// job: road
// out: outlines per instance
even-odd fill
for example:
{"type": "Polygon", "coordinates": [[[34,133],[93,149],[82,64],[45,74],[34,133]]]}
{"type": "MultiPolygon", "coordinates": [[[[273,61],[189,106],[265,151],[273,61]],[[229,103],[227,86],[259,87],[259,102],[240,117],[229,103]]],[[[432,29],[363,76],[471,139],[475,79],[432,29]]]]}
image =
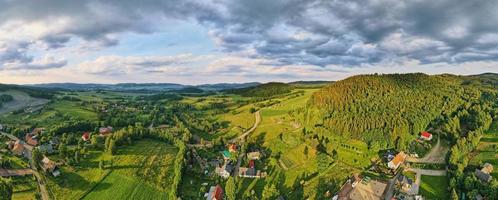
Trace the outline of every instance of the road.
{"type": "MultiPolygon", "coordinates": [[[[244,137],[245,138],[256,129],[259,124],[261,120],[260,112],[259,110],[254,113],[255,117],[255,121],[253,127],[252,127],[244,133],[236,138],[235,138],[230,141],[230,143],[234,143],[240,140],[240,144],[241,146],[244,141],[244,137]]],[[[237,164],[234,171],[235,176],[238,176],[239,169],[242,161],[242,158],[244,155],[242,151],[240,151],[240,153],[238,157],[237,164]]]]}
{"type": "Polygon", "coordinates": [[[32,170],[28,168],[26,169],[0,169],[0,176],[3,177],[20,176],[29,175],[33,174],[33,170],[32,170]]]}
{"type": "Polygon", "coordinates": [[[234,143],[245,138],[256,129],[260,122],[261,121],[260,110],[259,110],[254,113],[255,117],[255,122],[253,126],[248,130],[244,133],[236,138],[235,138],[231,140],[230,139],[230,143],[234,143]]]}
{"type": "Polygon", "coordinates": [[[441,164],[445,163],[445,157],[448,151],[448,148],[444,147],[440,144],[441,139],[438,139],[438,141],[436,145],[431,149],[431,151],[422,158],[418,158],[410,157],[410,155],[407,159],[408,162],[421,163],[436,163],[441,164]]]}

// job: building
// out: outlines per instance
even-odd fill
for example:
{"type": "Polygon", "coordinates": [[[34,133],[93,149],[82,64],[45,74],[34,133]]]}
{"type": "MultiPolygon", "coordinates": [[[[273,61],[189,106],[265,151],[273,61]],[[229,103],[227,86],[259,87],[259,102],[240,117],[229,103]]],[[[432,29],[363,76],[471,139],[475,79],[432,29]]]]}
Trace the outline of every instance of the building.
{"type": "Polygon", "coordinates": [[[250,160],[259,160],[261,157],[260,152],[250,152],[248,153],[247,154],[247,158],[250,160]]]}
{"type": "Polygon", "coordinates": [[[432,140],[433,136],[432,134],[426,131],[425,131],[421,133],[420,138],[424,140],[428,141],[432,140]]]}
{"type": "Polygon", "coordinates": [[[232,173],[234,169],[233,165],[229,162],[227,162],[221,167],[216,167],[215,169],[215,173],[216,173],[220,176],[224,178],[228,178],[232,173]]]}
{"type": "Polygon", "coordinates": [[[493,165],[489,163],[486,163],[482,166],[484,167],[480,170],[483,172],[489,174],[493,172],[493,165]]]}
{"type": "Polygon", "coordinates": [[[112,133],[113,129],[111,126],[106,126],[108,127],[103,127],[99,128],[99,132],[101,136],[105,136],[112,133]]]}
{"type": "Polygon", "coordinates": [[[44,133],[45,129],[46,128],[36,128],[32,130],[31,135],[39,135],[44,133]]]}
{"type": "Polygon", "coordinates": [[[55,162],[51,161],[48,157],[44,156],[44,157],[41,162],[43,162],[42,163],[41,167],[44,172],[52,174],[55,178],[56,177],[60,175],[60,171],[58,167],[55,162]]]}
{"type": "Polygon", "coordinates": [[[35,148],[37,148],[41,151],[40,152],[44,153],[48,153],[49,154],[53,153],[53,148],[52,144],[48,143],[46,144],[40,145],[37,147],[35,148]]]}
{"type": "Polygon", "coordinates": [[[475,172],[476,177],[480,180],[484,182],[489,182],[487,183],[491,182],[492,178],[492,176],[490,174],[483,172],[480,170],[476,169],[475,172]]]}
{"type": "Polygon", "coordinates": [[[231,152],[227,151],[229,150],[224,150],[222,153],[223,156],[225,160],[229,160],[230,159],[232,155],[231,152]]]}
{"type": "Polygon", "coordinates": [[[83,136],[81,137],[83,141],[88,141],[90,139],[90,135],[89,132],[85,132],[81,135],[83,136]]]}
{"type": "Polygon", "coordinates": [[[481,170],[476,169],[475,174],[477,178],[484,182],[491,182],[491,181],[493,177],[489,174],[493,172],[493,165],[492,165],[489,163],[485,163],[482,168],[481,170]]]}
{"type": "Polygon", "coordinates": [[[229,144],[228,149],[231,153],[237,152],[237,145],[235,144],[229,144]]]}
{"type": "Polygon", "coordinates": [[[407,194],[413,194],[412,188],[414,181],[411,179],[403,175],[399,175],[397,178],[395,183],[398,188],[400,191],[401,192],[407,194]]]}
{"type": "Polygon", "coordinates": [[[372,180],[368,177],[361,177],[357,174],[356,174],[346,181],[346,183],[341,187],[340,191],[331,199],[342,200],[378,200],[383,199],[387,187],[387,183],[375,180],[372,180]]]}
{"type": "Polygon", "coordinates": [[[221,186],[219,185],[215,185],[217,186],[211,186],[209,192],[205,194],[206,199],[209,200],[222,200],[223,198],[223,190],[221,186]]]}
{"type": "Polygon", "coordinates": [[[32,146],[37,146],[39,144],[38,141],[38,134],[28,133],[30,134],[26,134],[25,137],[25,139],[26,143],[32,146]]]}
{"type": "Polygon", "coordinates": [[[12,142],[11,141],[12,145],[12,146],[11,150],[14,155],[21,156],[23,155],[25,150],[24,147],[23,142],[19,140],[16,141],[14,143],[12,142]]]}
{"type": "Polygon", "coordinates": [[[403,151],[401,151],[389,162],[388,163],[388,167],[391,169],[396,170],[400,165],[404,163],[407,156],[403,151]]]}

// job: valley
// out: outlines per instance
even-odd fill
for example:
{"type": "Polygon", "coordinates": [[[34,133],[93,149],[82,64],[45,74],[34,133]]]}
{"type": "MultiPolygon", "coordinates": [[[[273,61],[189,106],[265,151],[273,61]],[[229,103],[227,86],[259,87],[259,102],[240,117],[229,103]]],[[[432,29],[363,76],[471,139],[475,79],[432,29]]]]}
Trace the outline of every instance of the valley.
{"type": "Polygon", "coordinates": [[[379,199],[424,197],[428,199],[448,199],[454,196],[467,197],[478,194],[489,199],[497,194],[497,171],[489,171],[490,181],[482,180],[475,174],[490,165],[498,166],[498,131],[498,93],[495,75],[478,76],[428,75],[416,74],[362,75],[331,83],[315,82],[253,84],[220,90],[205,90],[206,86],[175,91],[154,89],[146,92],[136,84],[128,92],[124,85],[95,89],[84,90],[72,84],[70,89],[52,88],[44,84],[44,96],[32,94],[32,88],[22,89],[9,87],[3,93],[12,95],[14,100],[3,104],[0,122],[2,133],[2,169],[37,171],[39,175],[5,176],[14,183],[13,199],[205,199],[221,190],[225,199],[317,199],[370,198],[379,199]],[[46,187],[46,192],[40,191],[41,186],[46,187]]]}

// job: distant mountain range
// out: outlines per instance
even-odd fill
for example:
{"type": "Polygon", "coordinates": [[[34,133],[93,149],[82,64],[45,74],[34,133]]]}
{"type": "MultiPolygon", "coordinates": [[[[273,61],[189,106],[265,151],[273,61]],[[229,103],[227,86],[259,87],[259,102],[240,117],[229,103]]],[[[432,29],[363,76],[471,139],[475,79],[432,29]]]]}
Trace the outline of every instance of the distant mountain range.
{"type": "Polygon", "coordinates": [[[257,82],[252,82],[248,83],[225,83],[213,84],[191,85],[186,85],[171,83],[130,83],[108,84],[96,84],[88,83],[90,84],[68,83],[57,83],[37,84],[25,85],[27,86],[41,88],[72,90],[80,91],[95,90],[123,91],[171,91],[187,89],[195,88],[200,89],[206,91],[218,91],[230,89],[237,89],[255,86],[261,84],[257,82]]]}

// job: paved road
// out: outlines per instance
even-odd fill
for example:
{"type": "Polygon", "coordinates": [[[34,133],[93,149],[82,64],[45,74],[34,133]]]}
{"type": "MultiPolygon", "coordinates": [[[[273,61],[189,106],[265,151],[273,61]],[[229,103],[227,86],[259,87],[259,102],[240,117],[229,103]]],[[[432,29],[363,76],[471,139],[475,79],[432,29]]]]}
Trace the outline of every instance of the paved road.
{"type": "Polygon", "coordinates": [[[422,158],[418,158],[410,157],[410,155],[407,159],[408,162],[421,163],[436,163],[441,164],[445,163],[445,157],[448,151],[448,148],[441,146],[440,141],[441,141],[438,137],[438,141],[437,143],[431,150],[431,151],[422,158]]]}
{"type": "Polygon", "coordinates": [[[234,143],[240,140],[242,140],[256,129],[260,122],[261,121],[260,110],[259,110],[254,113],[255,117],[255,122],[253,126],[254,127],[252,127],[244,133],[236,138],[232,139],[230,142],[230,143],[234,143]]]}
{"type": "Polygon", "coordinates": [[[0,176],[3,177],[20,176],[29,175],[33,174],[33,170],[29,169],[0,169],[0,176]]]}

